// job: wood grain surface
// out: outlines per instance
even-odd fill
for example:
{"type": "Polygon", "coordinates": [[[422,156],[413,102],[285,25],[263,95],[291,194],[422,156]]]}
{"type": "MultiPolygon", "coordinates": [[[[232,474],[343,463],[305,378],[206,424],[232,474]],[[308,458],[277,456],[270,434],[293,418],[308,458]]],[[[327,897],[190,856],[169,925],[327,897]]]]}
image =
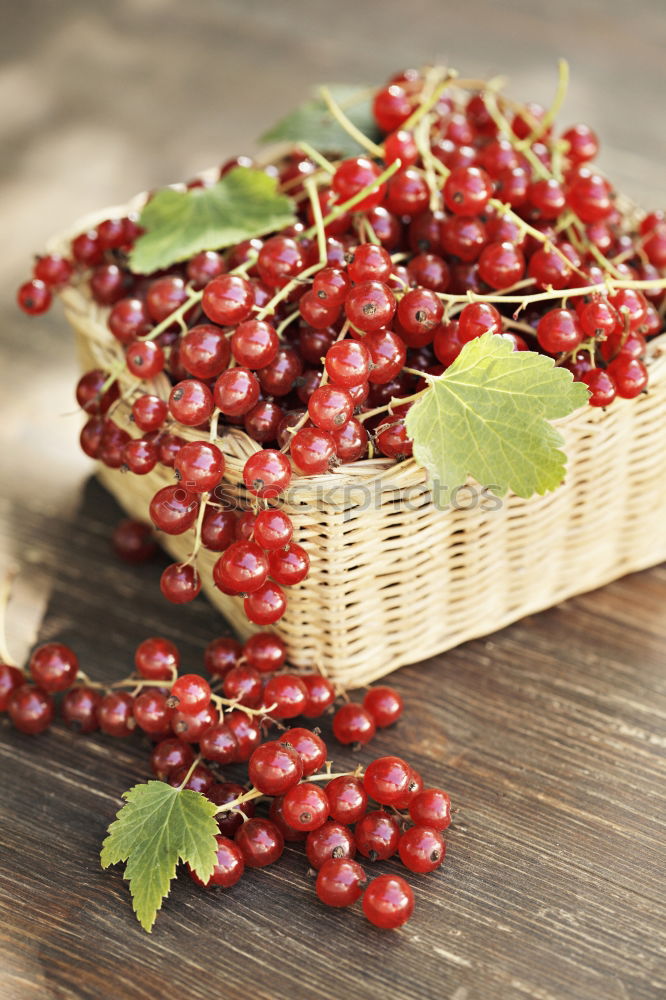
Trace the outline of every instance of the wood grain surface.
{"type": "MultiPolygon", "coordinates": [[[[379,933],[355,910],[339,913],[318,905],[300,847],[289,847],[279,865],[248,874],[233,890],[203,893],[185,876],[177,881],[150,937],[136,923],[120,871],[100,870],[99,845],[127,787],[149,776],[146,743],[72,734],[60,724],[39,739],[19,735],[0,717],[0,1000],[519,1000],[663,1000],[666,996],[666,768],[666,567],[625,579],[437,658],[399,671],[392,680],[408,702],[404,719],[359,755],[335,751],[340,766],[396,750],[452,795],[456,808],[444,867],[432,876],[410,878],[416,890],[416,914],[398,933],[379,933]]],[[[254,137],[320,80],[378,81],[405,64],[444,58],[470,75],[508,73],[513,96],[549,101],[558,55],[572,63],[572,86],[563,121],[587,120],[604,137],[602,163],[619,185],[652,208],[663,202],[666,119],[663,102],[666,22],[662,0],[550,0],[472,0],[467,4],[395,0],[373,4],[254,0],[121,0],[113,5],[96,0],[4,4],[0,51],[0,207],[7,249],[0,259],[0,570],[11,562],[22,569],[10,609],[10,646],[21,659],[37,637],[71,642],[89,674],[102,681],[127,674],[135,645],[148,634],[164,634],[181,644],[185,662],[197,670],[205,644],[225,627],[205,602],[167,609],[156,587],[163,560],[132,570],[110,559],[108,538],[120,512],[95,483],[85,483],[91,467],[77,451],[72,395],[76,366],[71,339],[57,312],[36,322],[16,315],[12,291],[47,237],[85,212],[254,148],[254,137]]],[[[398,870],[390,861],[376,871],[398,870]]]]}

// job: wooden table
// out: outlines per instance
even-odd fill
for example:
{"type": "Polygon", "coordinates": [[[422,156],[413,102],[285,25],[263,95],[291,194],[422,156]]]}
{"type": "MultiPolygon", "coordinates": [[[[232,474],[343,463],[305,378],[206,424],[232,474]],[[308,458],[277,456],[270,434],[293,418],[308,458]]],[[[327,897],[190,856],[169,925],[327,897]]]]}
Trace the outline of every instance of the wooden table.
{"type": "MultiPolygon", "coordinates": [[[[15,1000],[37,997],[135,1000],[166,996],[261,1000],[363,998],[533,998],[539,1000],[656,1000],[666,988],[664,949],[666,945],[664,769],[666,690],[664,671],[666,569],[660,568],[625,579],[440,657],[399,671],[392,680],[407,702],[404,719],[357,756],[335,746],[335,764],[350,765],[398,750],[433,783],[449,789],[456,807],[444,868],[430,876],[414,878],[416,913],[402,931],[382,934],[367,923],[359,911],[337,912],[317,904],[301,846],[289,847],[277,866],[249,873],[232,891],[203,892],[184,874],[177,882],[149,938],[135,922],[120,871],[103,872],[98,865],[98,847],[127,787],[148,777],[147,747],[138,736],[127,741],[73,734],[59,725],[41,738],[22,736],[0,721],[3,829],[0,892],[3,961],[0,973],[0,997],[15,1000]]],[[[157,586],[163,559],[133,570],[109,559],[108,533],[119,512],[95,482],[89,483],[75,521],[44,520],[37,510],[24,511],[18,543],[58,571],[40,638],[59,638],[74,645],[86,670],[97,679],[120,678],[130,669],[132,648],[147,634],[164,634],[181,645],[184,662],[198,668],[206,641],[221,630],[219,618],[204,601],[166,613],[157,586]]],[[[377,871],[399,871],[398,863],[376,864],[377,871]]]]}
{"type": "MultiPolygon", "coordinates": [[[[444,867],[432,876],[414,879],[417,911],[402,931],[376,932],[357,910],[341,914],[318,905],[300,848],[290,848],[276,867],[250,873],[230,892],[200,892],[187,876],[178,879],[150,938],[135,921],[120,872],[99,869],[98,847],[127,787],[148,777],[146,744],[72,735],[60,725],[36,740],[16,733],[0,718],[0,1000],[246,1000],[658,1000],[666,995],[664,752],[666,748],[666,570],[662,567],[620,581],[428,662],[403,669],[392,680],[408,702],[403,721],[357,756],[335,750],[335,760],[345,766],[396,750],[451,793],[456,807],[444,867]]],[[[572,61],[572,89],[564,121],[587,120],[606,138],[602,162],[621,186],[652,208],[664,200],[664,6],[656,0],[583,6],[576,0],[476,1],[470,5],[418,0],[406,12],[405,0],[385,0],[380,9],[345,0],[330,5],[268,0],[198,0],[197,4],[135,0],[105,7],[77,0],[47,5],[28,0],[13,7],[3,38],[7,47],[0,132],[3,165],[0,212],[13,231],[0,271],[7,299],[0,307],[0,483],[0,555],[22,567],[10,613],[10,643],[19,658],[36,638],[70,641],[92,677],[111,680],[129,672],[134,646],[148,634],[165,634],[180,644],[186,663],[199,667],[203,646],[224,626],[205,602],[166,611],[156,585],[163,561],[130,570],[109,557],[108,536],[120,512],[93,482],[79,492],[90,466],[75,450],[76,417],[55,418],[72,410],[73,350],[61,319],[51,315],[35,323],[16,315],[11,291],[27,270],[28,253],[76,216],[149,185],[169,181],[252,146],[252,139],[317,80],[376,80],[403,65],[445,54],[468,75],[508,72],[513,94],[547,101],[553,90],[555,58],[564,52],[572,61]]]]}

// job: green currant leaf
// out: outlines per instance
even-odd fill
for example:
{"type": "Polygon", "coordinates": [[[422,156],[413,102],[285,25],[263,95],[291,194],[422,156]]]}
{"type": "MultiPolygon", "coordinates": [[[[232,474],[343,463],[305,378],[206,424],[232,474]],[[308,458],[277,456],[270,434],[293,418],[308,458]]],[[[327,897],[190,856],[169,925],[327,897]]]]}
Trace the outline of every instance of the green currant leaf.
{"type": "Polygon", "coordinates": [[[145,231],[138,239],[130,255],[129,264],[134,272],[146,274],[186,259],[202,250],[218,250],[248,239],[264,235],[292,224],[296,218],[291,200],[277,192],[277,180],[260,170],[238,167],[232,170],[211,187],[179,191],[169,188],[158,191],[144,207],[140,217],[140,224],[145,231]]]}
{"type": "MultiPolygon", "coordinates": [[[[331,114],[322,98],[314,97],[298,107],[261,136],[259,141],[263,143],[294,142],[305,141],[321,152],[346,156],[357,155],[363,151],[361,146],[345,131],[331,114]]],[[[371,101],[367,96],[367,89],[344,85],[330,85],[328,89],[336,102],[341,106],[346,116],[372,141],[380,142],[382,137],[372,114],[371,101]]]]}
{"type": "Polygon", "coordinates": [[[136,785],[123,794],[126,801],[111,824],[101,850],[102,868],[126,860],[125,877],[129,882],[134,911],[143,928],[150,933],[157,913],[170,889],[170,882],[175,877],[178,860],[186,861],[202,881],[206,882],[212,874],[216,858],[218,825],[215,819],[216,805],[197,792],[178,789],[156,780],[136,785]]]}
{"type": "Polygon", "coordinates": [[[407,430],[414,443],[414,457],[439,482],[450,489],[463,485],[469,476],[501,497],[510,489],[523,499],[555,489],[563,480],[566,462],[561,434],[547,421],[566,416],[586,402],[589,392],[583,384],[574,382],[570,372],[555,365],[552,359],[531,351],[518,352],[502,337],[487,333],[466,344],[458,357],[442,375],[433,379],[431,387],[413,404],[406,417],[407,430]]]}

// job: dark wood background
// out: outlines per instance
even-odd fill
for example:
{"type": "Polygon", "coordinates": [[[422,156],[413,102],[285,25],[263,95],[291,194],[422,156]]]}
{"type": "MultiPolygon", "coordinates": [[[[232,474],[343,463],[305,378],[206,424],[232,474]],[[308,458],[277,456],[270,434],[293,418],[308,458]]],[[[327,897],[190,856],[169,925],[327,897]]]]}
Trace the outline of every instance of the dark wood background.
{"type": "MultiPolygon", "coordinates": [[[[451,793],[457,808],[444,867],[432,876],[411,879],[417,892],[415,917],[399,933],[381,934],[357,911],[338,913],[317,905],[300,848],[289,848],[280,864],[248,876],[229,892],[203,893],[187,878],[178,880],[150,938],[135,923],[121,874],[99,869],[98,848],[126,787],[148,776],[146,745],[73,735],[59,725],[37,740],[19,735],[0,719],[0,1000],[152,1000],[156,997],[351,1000],[657,1000],[666,996],[664,752],[666,748],[666,568],[630,577],[432,660],[399,671],[392,680],[408,701],[404,720],[357,757],[335,752],[341,766],[396,750],[451,793]]],[[[662,2],[476,1],[454,5],[432,0],[380,4],[201,0],[122,0],[114,5],[78,0],[49,4],[28,0],[5,9],[0,78],[0,212],[9,237],[0,263],[1,557],[22,568],[10,610],[10,644],[19,659],[37,638],[70,641],[93,678],[116,678],[128,673],[135,644],[148,634],[165,634],[180,643],[187,663],[197,669],[204,645],[225,626],[205,603],[167,610],[156,589],[162,561],[132,571],[109,558],[108,537],[120,512],[94,483],[75,445],[77,418],[71,415],[75,363],[70,338],[58,314],[31,323],[13,310],[12,289],[28,269],[29,253],[77,215],[253,147],[253,137],[318,80],[375,80],[408,63],[446,57],[467,74],[509,73],[513,95],[548,101],[558,54],[569,56],[574,80],[564,120],[588,119],[606,139],[602,162],[623,187],[652,207],[663,201],[666,123],[663,107],[666,22],[662,2]]]]}

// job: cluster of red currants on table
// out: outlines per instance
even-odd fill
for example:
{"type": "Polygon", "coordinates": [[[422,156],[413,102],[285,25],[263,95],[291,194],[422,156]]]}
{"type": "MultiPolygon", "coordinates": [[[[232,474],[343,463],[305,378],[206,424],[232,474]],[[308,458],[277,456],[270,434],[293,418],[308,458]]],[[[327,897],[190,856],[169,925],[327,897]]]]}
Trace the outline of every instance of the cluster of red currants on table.
{"type": "Polygon", "coordinates": [[[40,646],[31,654],[28,676],[8,663],[0,663],[0,709],[22,733],[37,734],[47,729],[55,718],[58,695],[60,716],[70,728],[86,735],[97,730],[120,739],[141,731],[152,743],[150,762],[153,775],[175,787],[199,792],[218,806],[217,864],[206,887],[230,887],[240,879],[245,869],[263,867],[280,859],[286,842],[304,842],[306,858],[315,875],[318,899],[334,908],[352,905],[363,893],[363,910],[370,921],[383,929],[401,926],[415,907],[412,889],[404,877],[391,872],[368,881],[356,853],[371,862],[398,857],[410,872],[423,874],[439,868],[446,852],[442,832],[451,822],[450,798],[442,789],[425,788],[420,774],[399,757],[388,755],[350,773],[332,774],[327,745],[313,720],[333,712],[332,731],[338,743],[359,746],[369,743],[378,728],[394,725],[403,713],[402,697],[392,687],[369,687],[361,704],[346,700],[335,709],[336,691],[328,679],[320,673],[294,673],[285,669],[286,649],[278,636],[259,632],[242,644],[227,636],[213,640],[204,651],[204,666],[210,680],[196,673],[181,673],[179,648],[163,637],[146,638],[136,649],[134,675],[106,686],[91,681],[81,670],[75,651],[56,641],[40,646]],[[224,778],[221,767],[245,767],[249,785],[224,778]],[[266,816],[255,816],[255,806],[264,799],[269,803],[266,816]],[[300,715],[303,725],[291,725],[300,715]]]}

